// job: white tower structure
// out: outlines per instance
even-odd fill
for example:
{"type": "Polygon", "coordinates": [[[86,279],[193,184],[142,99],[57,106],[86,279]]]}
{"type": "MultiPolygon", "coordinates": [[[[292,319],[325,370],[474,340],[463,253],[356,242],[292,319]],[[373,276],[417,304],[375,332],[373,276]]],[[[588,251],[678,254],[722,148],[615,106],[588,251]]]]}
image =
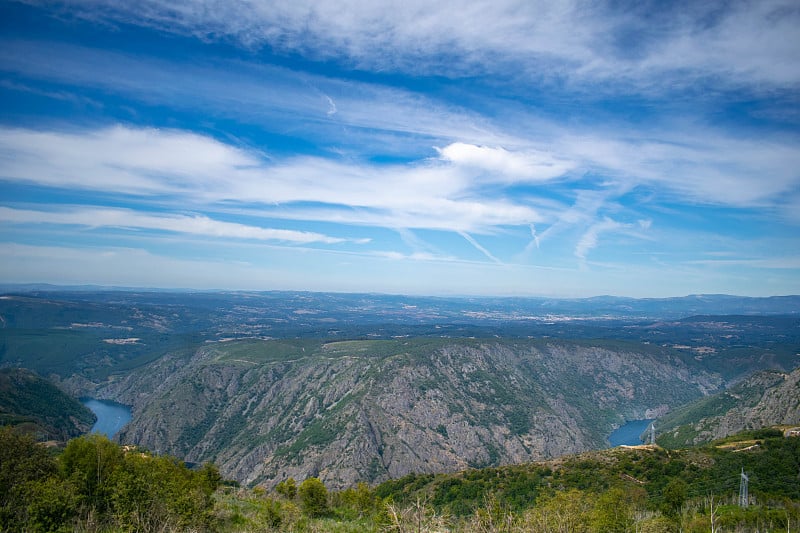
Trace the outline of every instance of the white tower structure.
{"type": "Polygon", "coordinates": [[[748,485],[749,479],[742,468],[740,481],[739,502],[739,506],[743,508],[748,507],[749,502],[748,485]]]}

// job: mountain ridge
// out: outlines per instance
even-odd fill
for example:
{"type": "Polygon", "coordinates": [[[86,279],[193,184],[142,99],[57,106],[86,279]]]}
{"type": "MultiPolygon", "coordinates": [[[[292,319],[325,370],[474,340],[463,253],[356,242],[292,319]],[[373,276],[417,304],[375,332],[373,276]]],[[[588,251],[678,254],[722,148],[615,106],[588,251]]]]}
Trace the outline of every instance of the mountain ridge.
{"type": "Polygon", "coordinates": [[[673,447],[696,445],[723,438],[744,431],[779,425],[800,425],[800,366],[791,372],[767,371],[756,372],[729,388],[681,407],[659,420],[659,443],[673,447]]]}
{"type": "Polygon", "coordinates": [[[206,345],[190,357],[163,358],[147,368],[97,390],[98,395],[133,405],[133,421],[118,435],[121,441],[135,442],[157,452],[181,456],[192,462],[215,461],[223,473],[245,484],[273,486],[286,477],[319,477],[332,487],[347,487],[358,481],[375,482],[412,473],[446,471],[542,459],[606,446],[607,433],[626,418],[642,417],[649,411],[663,411],[718,388],[722,382],[718,376],[694,369],[691,360],[668,351],[627,346],[627,350],[550,340],[447,339],[390,340],[325,342],[313,340],[235,341],[206,345]]]}

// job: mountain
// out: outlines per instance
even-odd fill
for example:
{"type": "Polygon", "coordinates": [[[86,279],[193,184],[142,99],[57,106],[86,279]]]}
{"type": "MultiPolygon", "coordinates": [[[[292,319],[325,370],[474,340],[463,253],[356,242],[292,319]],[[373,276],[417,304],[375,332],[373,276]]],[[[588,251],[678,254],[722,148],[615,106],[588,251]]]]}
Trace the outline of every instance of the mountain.
{"type": "Polygon", "coordinates": [[[717,376],[694,368],[694,359],[659,348],[627,343],[597,343],[555,340],[449,339],[414,339],[330,341],[314,340],[255,340],[207,343],[191,357],[167,356],[96,391],[97,395],[133,405],[133,419],[118,437],[123,442],[133,442],[156,452],[172,454],[193,462],[214,461],[225,475],[244,483],[272,486],[289,476],[299,479],[319,476],[329,487],[342,488],[360,481],[376,482],[414,472],[440,472],[542,459],[607,446],[606,435],[625,419],[652,417],[716,389],[722,382],[717,376]]]}
{"type": "Polygon", "coordinates": [[[88,431],[95,420],[94,415],[76,399],[68,395],[52,383],[28,370],[16,368],[0,368],[0,424],[17,426],[41,439],[65,441],[88,431]]]}
{"type": "Polygon", "coordinates": [[[134,417],[122,439],[195,462],[215,460],[227,475],[246,483],[273,484],[286,476],[320,475],[335,488],[359,480],[378,481],[403,474],[511,463],[604,447],[609,430],[627,420],[660,415],[762,369],[788,371],[800,364],[800,297],[746,298],[716,295],[666,299],[595,298],[579,300],[532,298],[439,298],[390,295],[289,292],[187,292],[39,289],[0,295],[0,365],[34,369],[74,395],[109,399],[132,405],[134,417]]]}
{"type": "Polygon", "coordinates": [[[676,410],[660,419],[658,423],[659,433],[658,442],[664,446],[679,447],[694,445],[729,436],[742,431],[778,425],[800,425],[800,367],[789,373],[770,371],[758,372],[728,389],[698,400],[676,410]]]}

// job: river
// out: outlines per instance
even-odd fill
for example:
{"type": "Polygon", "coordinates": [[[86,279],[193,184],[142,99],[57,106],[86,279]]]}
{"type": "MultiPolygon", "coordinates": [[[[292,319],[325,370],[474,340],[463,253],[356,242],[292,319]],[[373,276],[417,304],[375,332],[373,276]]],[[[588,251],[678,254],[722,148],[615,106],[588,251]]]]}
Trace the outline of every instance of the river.
{"type": "Polygon", "coordinates": [[[108,400],[101,400],[89,398],[85,398],[80,401],[96,415],[97,420],[91,429],[91,433],[101,433],[111,438],[126,424],[132,419],[131,410],[129,406],[108,400]]]}
{"type": "Polygon", "coordinates": [[[612,447],[623,445],[639,445],[644,443],[640,439],[640,437],[650,425],[653,419],[644,419],[629,421],[611,433],[608,439],[612,447]]]}

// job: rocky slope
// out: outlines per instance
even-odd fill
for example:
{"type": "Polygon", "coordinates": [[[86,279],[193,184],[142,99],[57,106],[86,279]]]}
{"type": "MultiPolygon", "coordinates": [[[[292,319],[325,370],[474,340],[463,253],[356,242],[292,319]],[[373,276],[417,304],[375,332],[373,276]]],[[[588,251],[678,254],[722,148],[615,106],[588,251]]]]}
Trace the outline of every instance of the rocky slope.
{"type": "Polygon", "coordinates": [[[800,425],[800,367],[789,373],[770,371],[758,372],[729,389],[687,405],[677,410],[660,420],[660,435],[657,442],[672,447],[679,447],[700,444],[748,430],[778,425],[800,425]]]}
{"type": "Polygon", "coordinates": [[[297,479],[318,475],[329,487],[341,488],[362,480],[374,482],[415,472],[440,472],[542,459],[604,446],[607,433],[625,418],[642,418],[647,411],[663,411],[686,402],[720,386],[719,378],[694,370],[674,353],[635,345],[600,347],[585,343],[457,339],[402,339],[342,342],[257,340],[209,343],[188,359],[168,356],[94,392],[98,395],[133,405],[133,419],[118,438],[195,462],[214,460],[225,475],[248,484],[258,483],[271,486],[291,475],[297,479]]]}

